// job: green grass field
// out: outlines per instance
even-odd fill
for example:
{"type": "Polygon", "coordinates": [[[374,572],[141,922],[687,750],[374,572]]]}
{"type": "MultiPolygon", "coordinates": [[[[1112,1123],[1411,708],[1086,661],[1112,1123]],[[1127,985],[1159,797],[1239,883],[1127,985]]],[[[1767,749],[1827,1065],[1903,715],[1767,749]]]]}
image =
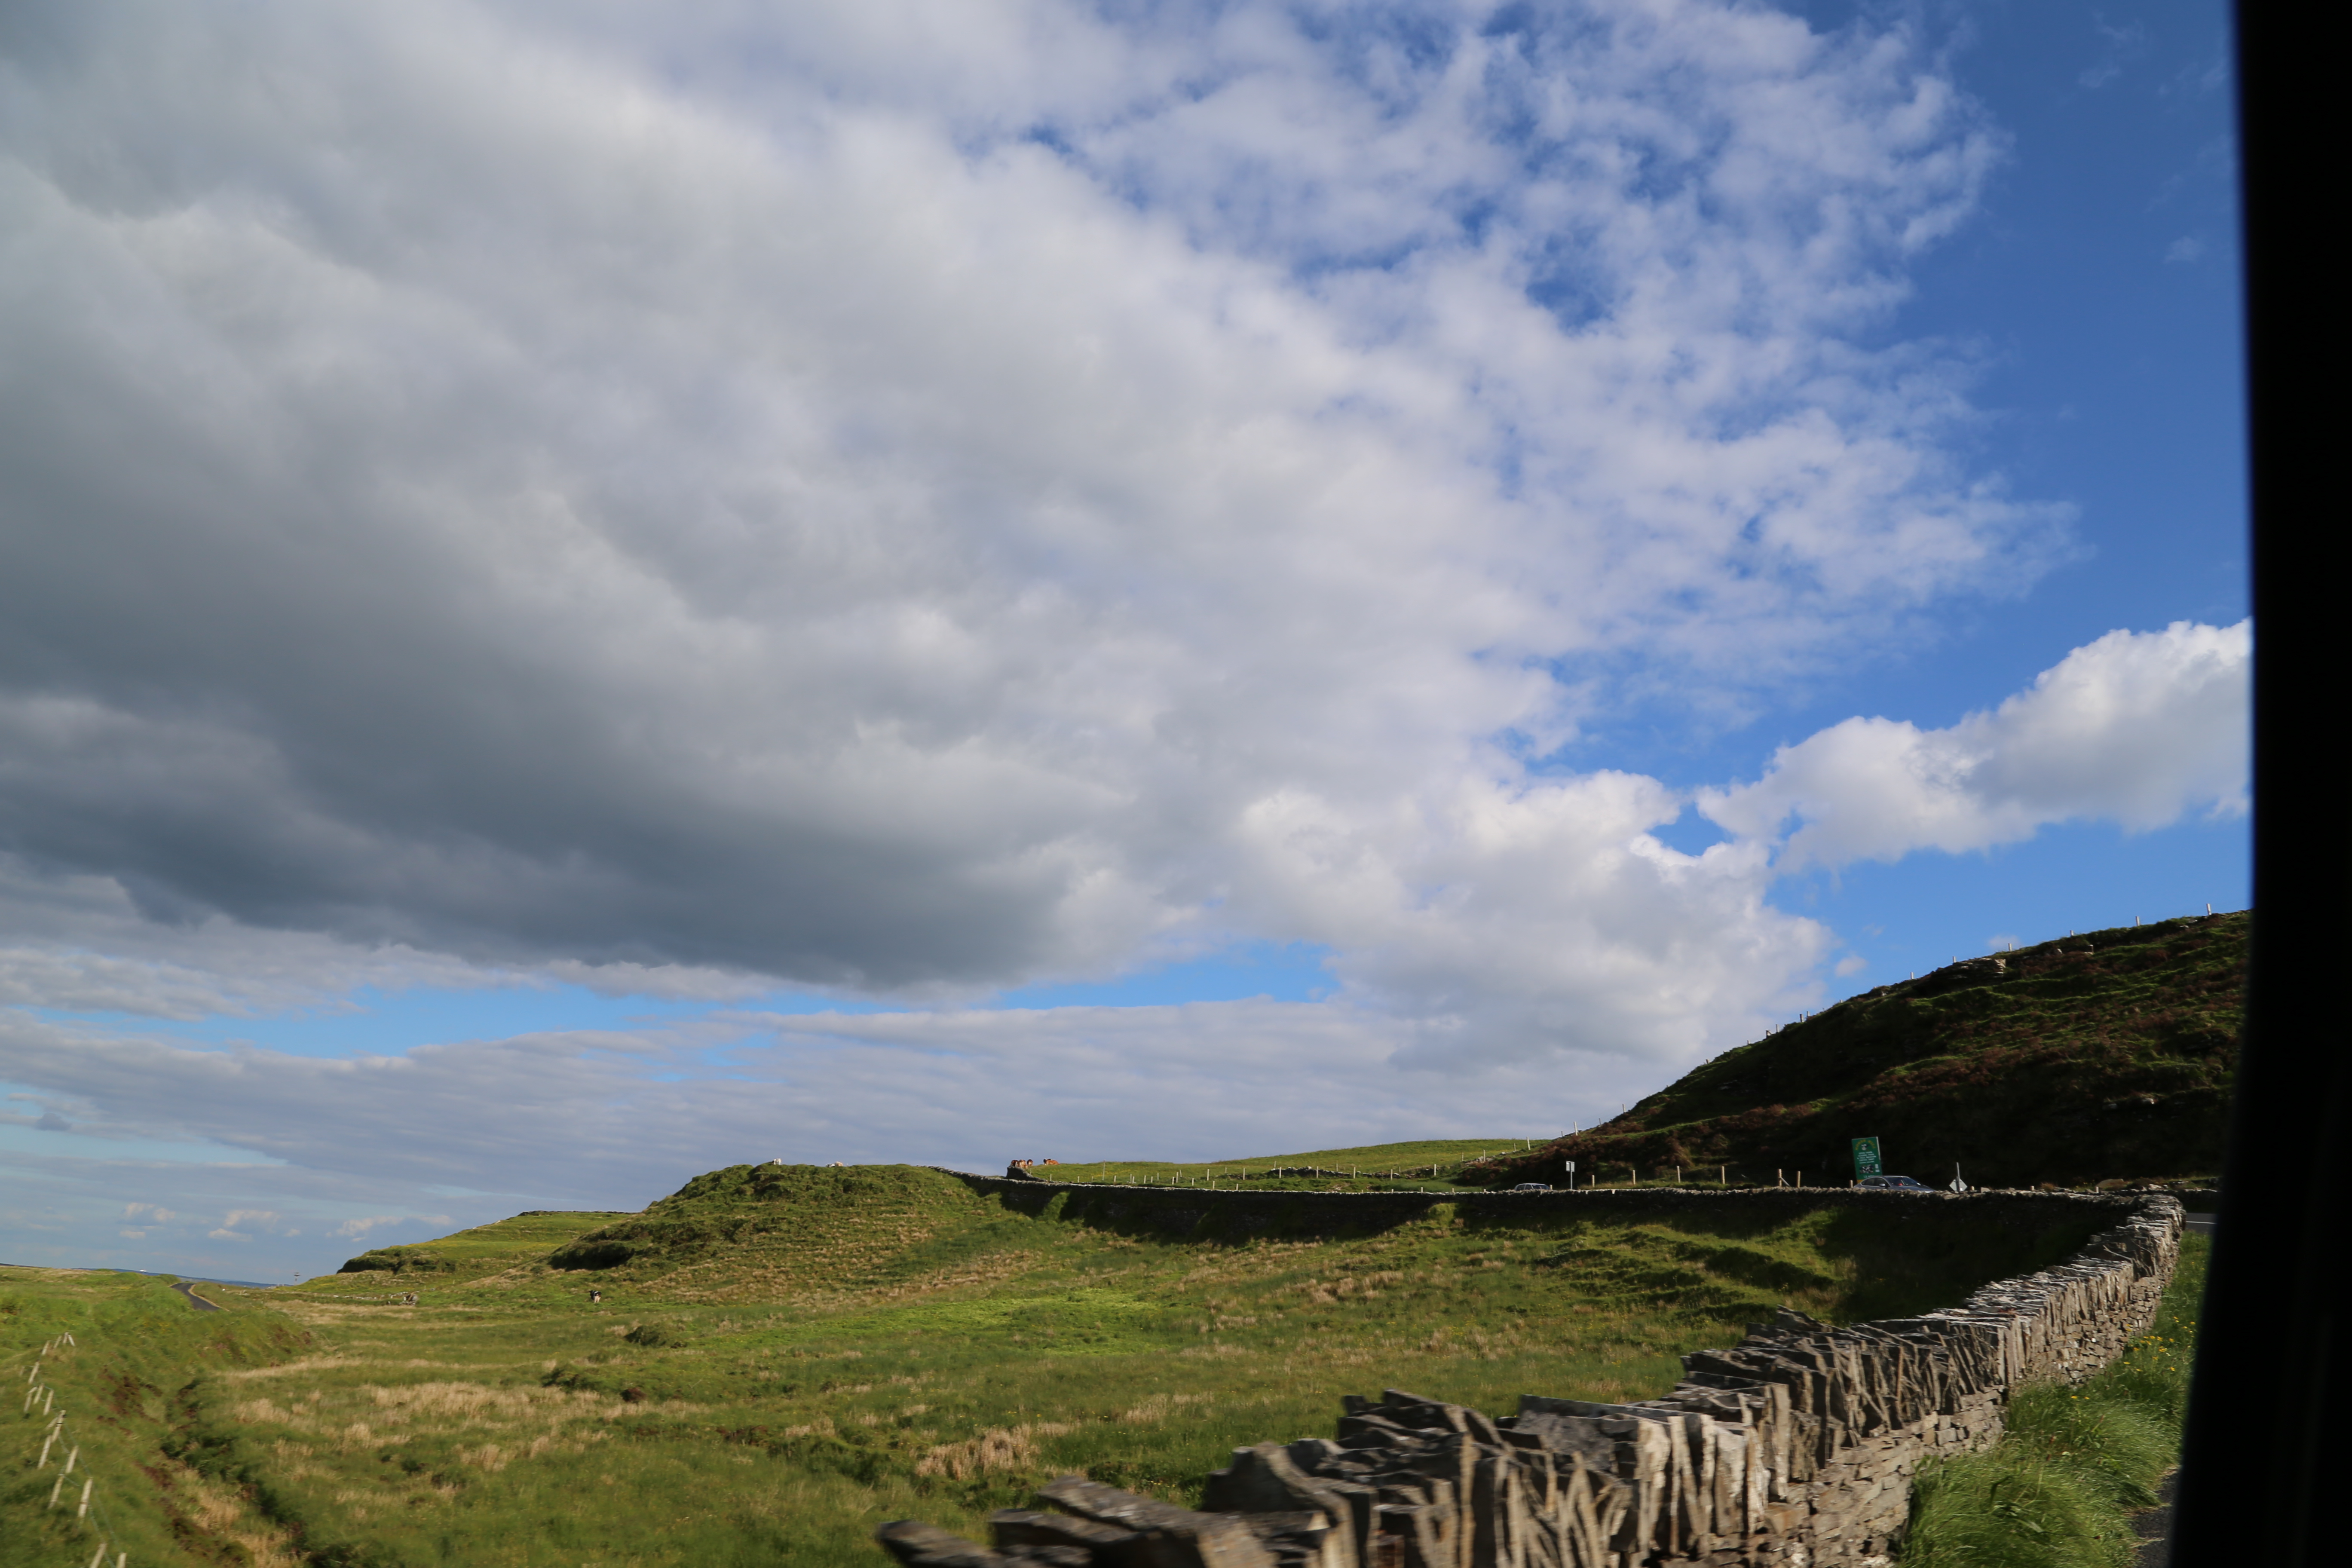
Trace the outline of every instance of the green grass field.
{"type": "Polygon", "coordinates": [[[1162,1237],[1093,1217],[1085,1192],[1024,1207],[919,1167],[755,1167],[713,1172],[637,1215],[530,1215],[424,1247],[453,1266],[336,1275],[276,1291],[213,1291],[228,1310],[205,1315],[139,1277],[0,1272],[0,1368],[20,1378],[43,1343],[70,1327],[81,1342],[44,1361],[109,1512],[88,1521],[41,1507],[57,1466],[34,1469],[41,1418],[24,1416],[0,1468],[11,1528],[0,1563],[87,1564],[103,1530],[138,1563],[524,1564],[881,1563],[870,1533],[880,1520],[915,1515],[980,1533],[985,1514],[1067,1470],[1186,1501],[1237,1444],[1330,1432],[1342,1394],[1393,1387],[1503,1411],[1524,1391],[1622,1401],[1669,1389],[1684,1350],[1736,1341],[1748,1321],[1784,1302],[1833,1321],[1884,1316],[1952,1301],[1982,1279],[2036,1268],[2080,1244],[2081,1233],[1977,1234],[1842,1211],[1706,1230],[1591,1204],[1495,1218],[1438,1202],[1406,1222],[1338,1237],[1272,1226],[1246,1239],[1162,1237]]]}

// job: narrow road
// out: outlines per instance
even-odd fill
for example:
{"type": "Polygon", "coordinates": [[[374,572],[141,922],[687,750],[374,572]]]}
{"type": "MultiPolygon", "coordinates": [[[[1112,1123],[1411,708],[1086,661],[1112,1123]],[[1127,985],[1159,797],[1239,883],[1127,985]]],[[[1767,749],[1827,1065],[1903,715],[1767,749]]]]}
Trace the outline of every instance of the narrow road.
{"type": "Polygon", "coordinates": [[[172,1289],[183,1294],[195,1310],[206,1311],[222,1310],[217,1305],[196,1295],[188,1282],[179,1281],[174,1283],[172,1289]]]}

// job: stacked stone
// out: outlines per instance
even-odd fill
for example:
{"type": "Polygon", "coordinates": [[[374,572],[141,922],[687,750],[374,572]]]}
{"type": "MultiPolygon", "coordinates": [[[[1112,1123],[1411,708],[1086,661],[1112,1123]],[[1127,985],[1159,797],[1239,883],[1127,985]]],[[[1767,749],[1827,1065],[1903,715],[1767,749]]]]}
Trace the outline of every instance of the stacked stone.
{"type": "Polygon", "coordinates": [[[2001,1433],[2007,1393],[2021,1383],[2086,1377],[2147,1329],[2176,1260],[2183,1214],[2175,1199],[2152,1196],[2059,1267],[1983,1288],[1955,1310],[1839,1329],[1785,1308],[1733,1347],[1685,1355],[1685,1379],[1662,1399],[1617,1405],[1529,1395],[1505,1419],[1392,1389],[1376,1402],[1349,1396],[1336,1437],[1236,1449],[1233,1466],[1212,1475],[1202,1513],[1066,1478],[1040,1494],[1062,1514],[999,1513],[993,1551],[913,1524],[886,1526],[882,1541],[902,1562],[921,1568],[982,1568],[1023,1563],[1163,1568],[1726,1568],[1748,1563],[1884,1568],[1907,1520],[1911,1480],[1922,1458],[1987,1444],[2001,1433]]]}
{"type": "Polygon", "coordinates": [[[1538,1568],[1607,1561],[1619,1536],[1630,1541],[1639,1490],[1618,1478],[1616,1445],[1555,1446],[1512,1417],[1495,1422],[1480,1412],[1391,1389],[1377,1402],[1349,1396],[1335,1440],[1314,1439],[1235,1450],[1233,1466],[1212,1475],[1205,1500],[1213,1506],[1245,1510],[1276,1506],[1318,1509],[1341,1523],[1325,1568],[1538,1568]]]}
{"type": "Polygon", "coordinates": [[[1355,1568],[1331,1514],[1318,1510],[1192,1510],[1070,1476],[1042,1488],[1038,1499],[1058,1511],[999,1510],[991,1516],[992,1547],[985,1548],[919,1521],[897,1521],[881,1527],[877,1540],[907,1568],[1087,1568],[1096,1563],[1125,1568],[1355,1568]]]}
{"type": "Polygon", "coordinates": [[[1771,1562],[1801,1546],[1812,1564],[1885,1563],[1907,1520],[1910,1483],[1919,1462],[1937,1453],[1983,1446],[2001,1434],[2007,1393],[2020,1384],[2057,1379],[2078,1381],[2104,1365],[2149,1324],[2176,1261],[2183,1216],[2177,1201],[2151,1198],[2061,1266],[1980,1289],[1958,1309],[1836,1330],[1785,1309],[1769,1324],[1754,1324],[1738,1347],[1686,1355],[1685,1383],[1648,1408],[1697,1410],[1704,1390],[1739,1396],[1757,1412],[1750,1424],[1775,1452],[1785,1439],[1790,1458],[1785,1470],[1774,1463],[1768,1488],[1794,1507],[1764,1509],[1738,1562],[1771,1562]],[[1769,1401],[1776,1388],[1788,1397],[1787,1426],[1769,1401]]]}
{"type": "Polygon", "coordinates": [[[2159,1194],[2141,1201],[2124,1222],[2093,1237],[2084,1249],[2064,1263],[2035,1275],[1997,1282],[1976,1292],[1959,1308],[1929,1315],[1934,1321],[1995,1328],[2003,1344],[2005,1382],[2079,1381],[2110,1362],[2132,1338],[2147,1331],[2177,1262],[2179,1241],[2185,1216],[2177,1198],[2159,1194]]]}
{"type": "Polygon", "coordinates": [[[1694,1411],[1703,1406],[1703,1393],[1740,1400],[1758,1449],[1771,1505],[1756,1511],[1748,1539],[1732,1556],[1700,1559],[1733,1562],[1793,1560],[1798,1546],[1813,1563],[1868,1562],[1886,1552],[1907,1515],[1909,1481],[1918,1459],[1939,1449],[1977,1446],[2000,1434],[2004,1362],[1997,1341],[1967,1331],[1950,1337],[1932,1320],[1898,1321],[1836,1329],[1785,1309],[1769,1324],[1755,1324],[1738,1346],[1687,1355],[1685,1382],[1651,1408],[1694,1411]]]}

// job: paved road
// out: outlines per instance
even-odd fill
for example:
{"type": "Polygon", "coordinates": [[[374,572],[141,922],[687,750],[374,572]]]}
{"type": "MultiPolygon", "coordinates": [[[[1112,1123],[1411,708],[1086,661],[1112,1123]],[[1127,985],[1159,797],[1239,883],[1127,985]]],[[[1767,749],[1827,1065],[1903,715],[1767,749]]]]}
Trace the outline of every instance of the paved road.
{"type": "Polygon", "coordinates": [[[2188,1229],[2210,1235],[2213,1233],[2217,1215],[2210,1213],[2189,1213],[2185,1215],[2185,1222],[2188,1229]]]}
{"type": "Polygon", "coordinates": [[[196,1295],[190,1285],[184,1281],[178,1281],[171,1288],[182,1294],[197,1310],[215,1311],[222,1310],[217,1305],[196,1295]]]}

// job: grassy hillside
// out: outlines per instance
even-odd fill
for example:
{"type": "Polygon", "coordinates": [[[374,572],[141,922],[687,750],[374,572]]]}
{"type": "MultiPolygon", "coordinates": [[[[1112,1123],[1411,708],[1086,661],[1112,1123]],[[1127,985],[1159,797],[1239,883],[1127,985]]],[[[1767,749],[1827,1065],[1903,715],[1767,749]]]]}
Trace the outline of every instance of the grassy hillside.
{"type": "Polygon", "coordinates": [[[614,1211],[530,1211],[509,1218],[468,1229],[427,1243],[372,1249],[347,1261],[334,1279],[346,1284],[370,1286],[399,1280],[401,1289],[409,1289],[429,1282],[443,1285],[473,1281],[540,1258],[580,1235],[625,1216],[614,1211]]]}
{"type": "Polygon", "coordinates": [[[262,1563],[286,1560],[287,1533],[236,1477],[205,1466],[187,1442],[207,1380],[299,1357],[311,1347],[309,1332],[285,1314],[236,1306],[236,1293],[209,1286],[205,1294],[232,1304],[225,1311],[201,1312],[171,1289],[169,1279],[130,1273],[0,1267],[0,1383],[17,1409],[0,1408],[10,1440],[0,1453],[0,1568],[88,1562],[102,1540],[110,1563],[119,1552],[132,1563],[262,1563]],[[47,1429],[61,1415],[65,1420],[46,1465],[37,1465],[47,1429]],[[90,1486],[87,1515],[80,1509],[83,1484],[90,1486]],[[75,1471],[58,1485],[69,1455],[75,1471]],[[63,1507],[47,1506],[54,1488],[63,1507]]]}
{"type": "Polygon", "coordinates": [[[1327,1191],[1337,1182],[1352,1184],[1357,1190],[1423,1190],[1449,1184],[1465,1169],[1492,1157],[1519,1153],[1538,1146],[1537,1140],[1483,1138],[1456,1140],[1429,1140],[1209,1161],[1080,1161],[1037,1167],[1032,1174],[1056,1182],[1265,1187],[1269,1184],[1327,1191]]]}
{"type": "Polygon", "coordinates": [[[2249,916],[2238,913],[2092,932],[1954,965],[1857,996],[1707,1063],[1609,1122],[1528,1154],[1497,1160],[1488,1181],[1559,1180],[1562,1160],[1577,1161],[1580,1179],[1624,1180],[1629,1165],[1649,1180],[1678,1165],[1710,1181],[1727,1163],[1733,1181],[1772,1183],[1776,1168],[1841,1184],[1852,1176],[1849,1139],[1879,1136],[1888,1169],[1939,1184],[1958,1166],[1979,1186],[2173,1177],[2218,1172],[2241,1026],[2249,916]]]}
{"type": "MultiPolygon", "coordinates": [[[[877,1564],[869,1532],[881,1519],[919,1516],[981,1531],[985,1512],[1070,1469],[1185,1501],[1237,1444],[1328,1431],[1342,1394],[1395,1386],[1496,1408],[1531,1390],[1617,1401],[1671,1387],[1683,1350],[1736,1341],[1748,1322],[1783,1302],[1832,1320],[1883,1316],[1950,1301],[1984,1279],[2038,1267],[2080,1244],[2088,1221],[2042,1235],[1960,1226],[1959,1211],[1908,1208],[1677,1217],[1602,1199],[1491,1215],[1447,1203],[1389,1208],[1348,1234],[1329,1234],[1329,1217],[1257,1204],[1266,1224],[1158,1228],[1120,1192],[989,1192],[919,1167],[767,1167],[714,1171],[652,1206],[467,1279],[341,1274],[294,1290],[223,1292],[237,1321],[276,1324],[278,1360],[195,1359],[172,1395],[170,1447],[197,1480],[259,1513],[271,1531],[249,1560],[364,1565],[766,1563],[877,1564]],[[353,1290],[366,1282],[413,1286],[418,1307],[353,1290]]],[[[206,1546],[135,1552],[141,1564],[236,1561],[206,1546]]],[[[87,1337],[93,1364],[118,1352],[103,1333],[87,1337]]]]}

